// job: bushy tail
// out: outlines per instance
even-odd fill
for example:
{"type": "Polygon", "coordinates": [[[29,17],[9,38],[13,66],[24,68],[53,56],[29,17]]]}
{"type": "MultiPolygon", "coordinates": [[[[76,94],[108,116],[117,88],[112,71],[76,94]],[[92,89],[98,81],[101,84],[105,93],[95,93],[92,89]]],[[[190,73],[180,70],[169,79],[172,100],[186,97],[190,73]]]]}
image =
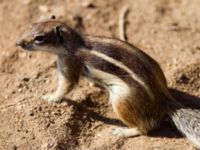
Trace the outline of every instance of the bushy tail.
{"type": "Polygon", "coordinates": [[[173,99],[169,101],[168,107],[168,111],[167,112],[169,116],[174,123],[178,130],[183,134],[191,141],[195,144],[200,148],[200,110],[195,109],[191,109],[185,108],[179,103],[175,100],[173,99]]]}

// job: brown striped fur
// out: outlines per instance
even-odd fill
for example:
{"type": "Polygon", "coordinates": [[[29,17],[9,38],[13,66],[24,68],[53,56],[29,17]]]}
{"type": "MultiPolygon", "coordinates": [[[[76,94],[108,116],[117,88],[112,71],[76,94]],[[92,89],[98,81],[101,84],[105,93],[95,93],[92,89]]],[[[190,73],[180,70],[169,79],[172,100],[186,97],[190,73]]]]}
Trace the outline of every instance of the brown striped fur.
{"type": "Polygon", "coordinates": [[[98,83],[107,89],[109,93],[109,98],[114,111],[121,121],[129,127],[129,129],[122,129],[116,130],[115,134],[125,136],[136,136],[142,134],[146,134],[150,131],[158,127],[164,116],[167,115],[173,120],[178,129],[197,145],[200,146],[200,134],[193,129],[194,125],[199,131],[200,121],[192,122],[186,121],[183,119],[192,116],[200,115],[200,111],[192,111],[180,110],[180,104],[177,104],[168,91],[166,80],[160,67],[156,61],[139,49],[129,43],[119,40],[111,38],[80,35],[68,26],[58,21],[46,21],[48,22],[33,23],[21,37],[17,44],[25,49],[35,51],[35,50],[48,51],[57,55],[58,55],[58,70],[59,74],[57,91],[52,95],[45,97],[48,101],[52,101],[59,102],[70,90],[77,83],[80,76],[83,75],[87,77],[93,81],[98,83]],[[185,111],[187,115],[180,113],[185,111]],[[43,37],[37,37],[41,35],[43,37]]]}

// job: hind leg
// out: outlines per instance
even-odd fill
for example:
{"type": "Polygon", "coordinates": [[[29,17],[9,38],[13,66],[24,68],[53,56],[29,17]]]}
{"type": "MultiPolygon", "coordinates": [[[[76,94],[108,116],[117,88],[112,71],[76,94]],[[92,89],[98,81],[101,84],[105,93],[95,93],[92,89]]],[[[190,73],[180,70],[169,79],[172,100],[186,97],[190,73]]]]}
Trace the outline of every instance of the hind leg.
{"type": "Polygon", "coordinates": [[[118,128],[113,131],[113,134],[122,137],[132,137],[146,134],[151,128],[149,123],[146,121],[145,120],[146,118],[141,115],[137,109],[139,108],[136,103],[133,102],[134,98],[138,98],[133,96],[129,93],[132,93],[128,86],[122,81],[109,88],[110,89],[109,94],[110,94],[109,97],[110,100],[114,111],[117,116],[124,124],[128,126],[127,128],[118,128]]]}
{"type": "Polygon", "coordinates": [[[112,104],[113,109],[115,113],[121,121],[129,127],[131,128],[117,128],[112,131],[113,135],[116,135],[120,137],[132,137],[142,135],[142,133],[137,127],[135,123],[134,118],[135,118],[129,107],[130,103],[127,103],[127,98],[129,94],[130,90],[128,86],[122,81],[121,82],[117,82],[119,83],[114,85],[115,86],[110,87],[109,95],[110,101],[112,104]]]}

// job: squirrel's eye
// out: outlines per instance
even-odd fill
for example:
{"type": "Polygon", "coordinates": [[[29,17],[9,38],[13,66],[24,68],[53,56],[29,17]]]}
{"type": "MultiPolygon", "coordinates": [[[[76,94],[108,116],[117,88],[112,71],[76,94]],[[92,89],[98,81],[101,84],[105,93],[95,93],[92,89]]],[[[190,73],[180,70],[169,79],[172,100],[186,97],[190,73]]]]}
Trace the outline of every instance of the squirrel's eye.
{"type": "Polygon", "coordinates": [[[43,35],[38,35],[40,36],[36,36],[34,39],[35,43],[38,44],[42,44],[45,40],[45,36],[43,35]]]}

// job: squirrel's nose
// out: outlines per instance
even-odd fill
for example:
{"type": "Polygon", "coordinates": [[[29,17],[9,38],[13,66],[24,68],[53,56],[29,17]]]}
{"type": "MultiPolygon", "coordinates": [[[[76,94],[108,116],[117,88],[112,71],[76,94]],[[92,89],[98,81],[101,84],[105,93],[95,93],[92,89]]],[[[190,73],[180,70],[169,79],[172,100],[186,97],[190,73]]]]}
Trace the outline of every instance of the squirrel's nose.
{"type": "Polygon", "coordinates": [[[25,47],[26,46],[26,42],[23,40],[18,40],[16,43],[17,46],[25,47]]]}

